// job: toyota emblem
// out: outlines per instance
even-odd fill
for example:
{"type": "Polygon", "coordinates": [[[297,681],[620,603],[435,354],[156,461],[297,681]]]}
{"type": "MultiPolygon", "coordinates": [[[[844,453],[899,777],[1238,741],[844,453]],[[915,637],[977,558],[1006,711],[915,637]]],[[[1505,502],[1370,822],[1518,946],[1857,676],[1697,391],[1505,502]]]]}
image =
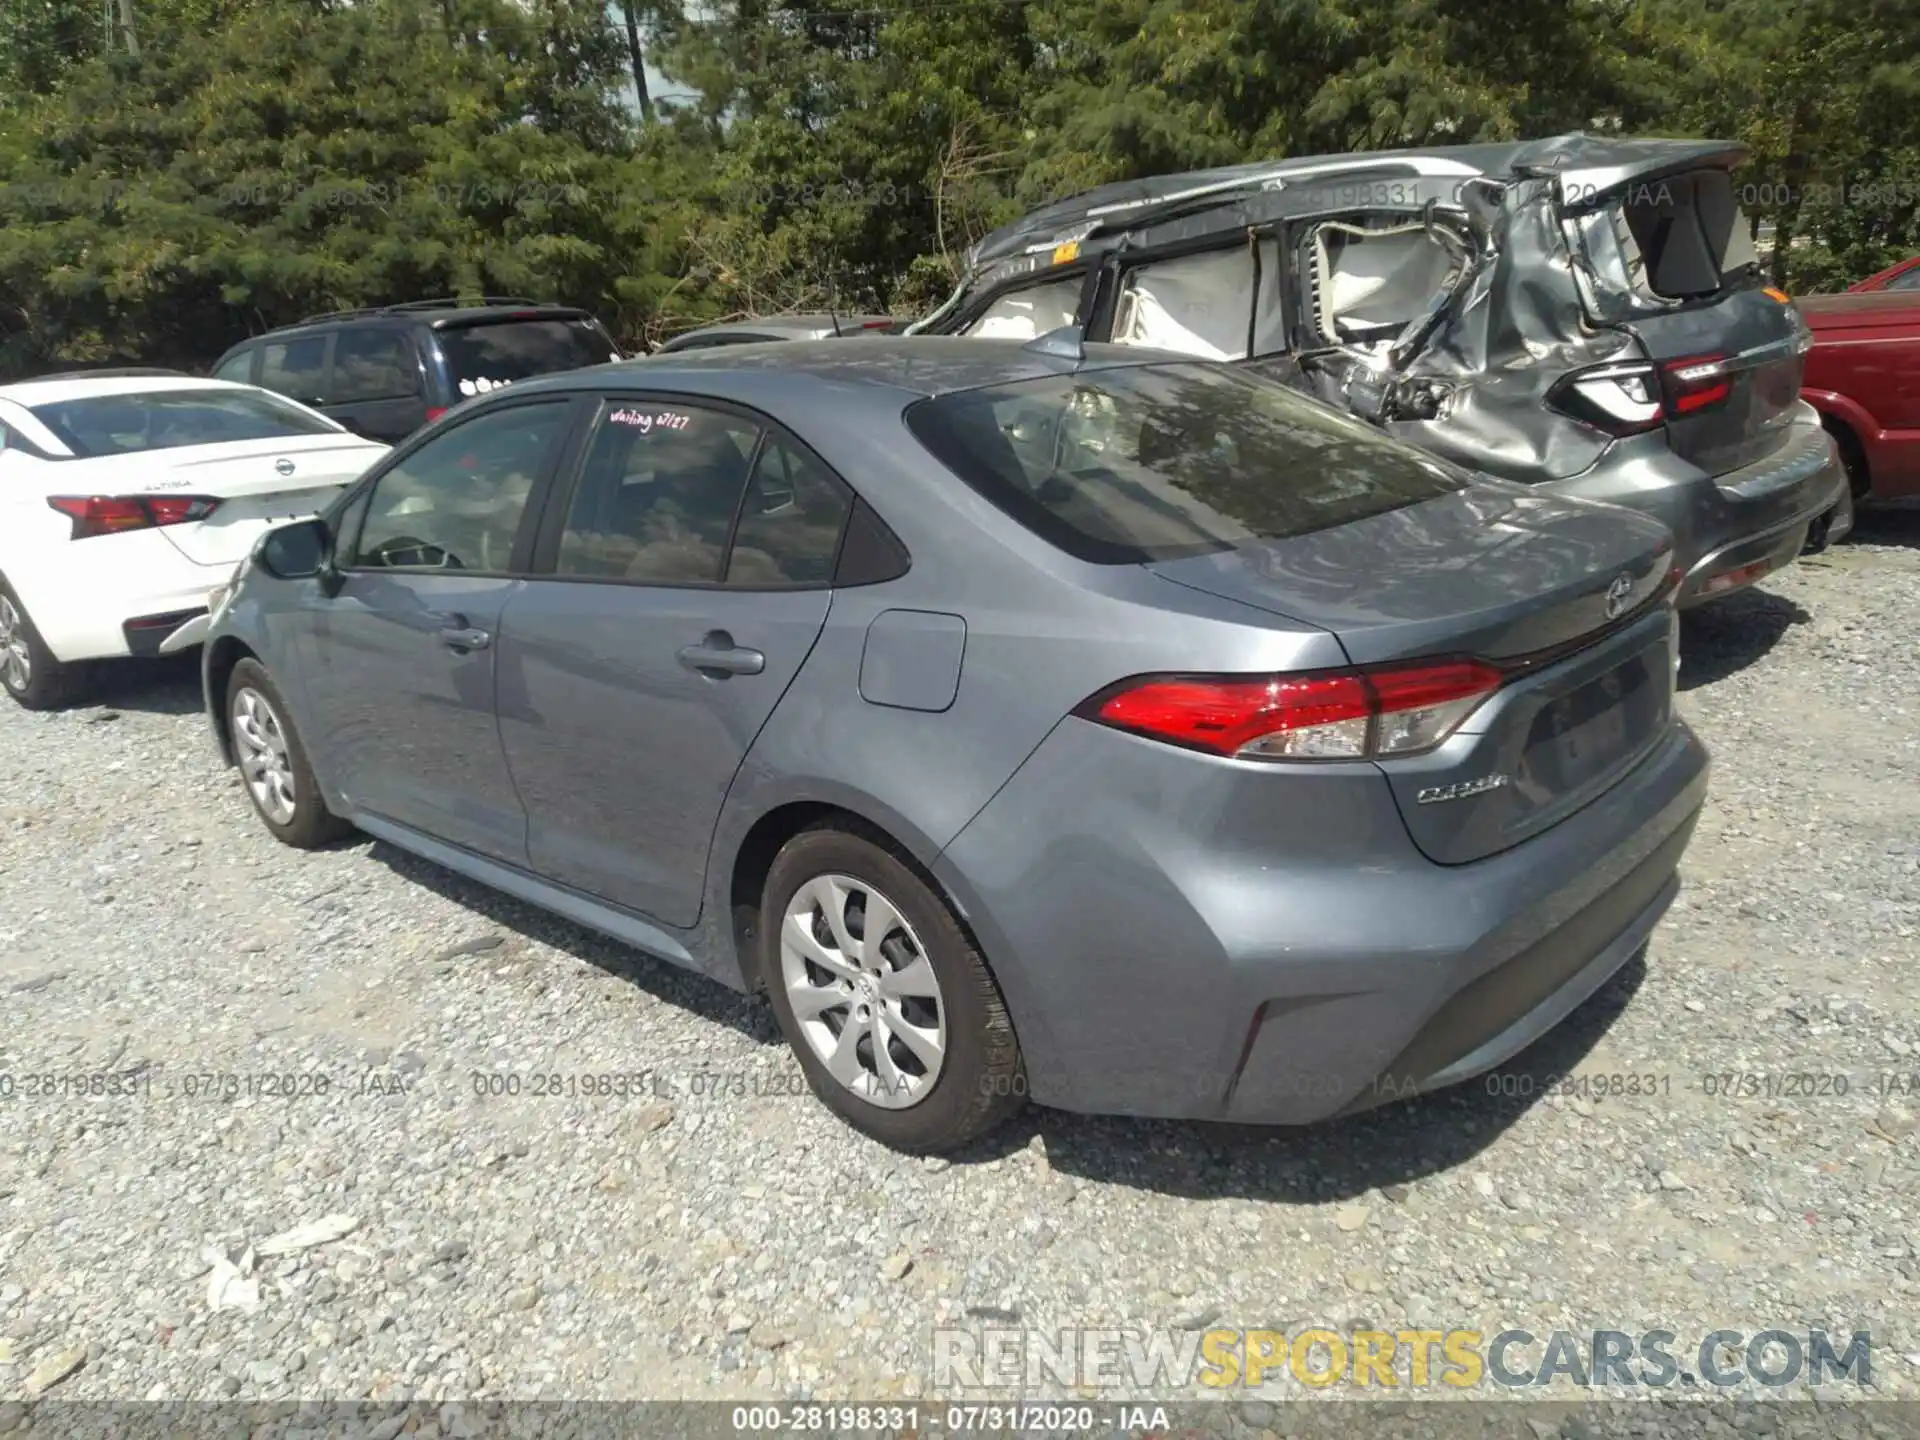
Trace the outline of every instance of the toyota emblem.
{"type": "Polygon", "coordinates": [[[295,470],[294,462],[286,458],[282,458],[276,461],[275,468],[277,473],[281,476],[291,476],[295,470]]]}
{"type": "Polygon", "coordinates": [[[1608,620],[1618,619],[1629,607],[1634,587],[1631,575],[1621,574],[1610,583],[1605,592],[1605,615],[1608,620]]]}

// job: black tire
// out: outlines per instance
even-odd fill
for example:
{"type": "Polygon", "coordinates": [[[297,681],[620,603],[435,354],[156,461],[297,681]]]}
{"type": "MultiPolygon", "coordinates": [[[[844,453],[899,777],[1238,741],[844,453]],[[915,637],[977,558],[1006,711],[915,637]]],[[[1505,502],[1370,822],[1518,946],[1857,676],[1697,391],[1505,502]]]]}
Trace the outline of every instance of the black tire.
{"type": "Polygon", "coordinates": [[[1871,491],[1871,479],[1864,450],[1858,438],[1849,430],[1829,430],[1834,435],[1856,506],[1869,499],[1871,491]]]}
{"type": "Polygon", "coordinates": [[[1845,519],[1841,527],[1842,539],[1851,534],[1856,518],[1855,503],[1851,494],[1846,494],[1832,508],[1816,517],[1810,525],[1802,553],[1806,555],[1817,555],[1827,550],[1832,543],[1834,526],[1842,521],[1843,511],[1845,519]]]}
{"type": "MultiPolygon", "coordinates": [[[[759,934],[761,970],[781,1028],[816,1096],[855,1128],[896,1149],[919,1154],[952,1150],[987,1133],[1023,1106],[1026,1086],[1019,1047],[1007,1008],[982,955],[937,892],[879,837],[827,824],[797,834],[775,857],[761,898],[759,934]],[[907,924],[936,977],[946,1033],[944,1057],[925,1094],[901,1108],[890,1108],[863,1097],[835,1079],[798,1024],[783,973],[781,932],[786,910],[805,885],[834,874],[874,887],[907,924]]],[[[896,957],[911,957],[911,943],[903,932],[893,942],[896,957]]],[[[897,1039],[888,1053],[907,1058],[897,1039]]]]}
{"type": "Polygon", "coordinates": [[[328,810],[287,706],[265,667],[252,658],[244,658],[236,664],[229,678],[225,700],[225,713],[237,762],[241,764],[243,788],[262,823],[281,842],[300,849],[321,849],[350,833],[352,826],[328,810]],[[292,796],[291,814],[281,819],[269,812],[248,779],[243,738],[234,719],[243,696],[250,693],[266,704],[284,742],[292,796]]]}
{"type": "MultiPolygon", "coordinates": [[[[0,597],[16,619],[17,636],[25,647],[27,674],[23,683],[5,653],[0,653],[0,685],[12,699],[25,708],[38,711],[55,709],[71,703],[81,695],[89,672],[84,664],[60,662],[46,646],[25,607],[7,582],[0,578],[0,597]]],[[[0,619],[4,619],[6,611],[0,609],[0,619]]]]}

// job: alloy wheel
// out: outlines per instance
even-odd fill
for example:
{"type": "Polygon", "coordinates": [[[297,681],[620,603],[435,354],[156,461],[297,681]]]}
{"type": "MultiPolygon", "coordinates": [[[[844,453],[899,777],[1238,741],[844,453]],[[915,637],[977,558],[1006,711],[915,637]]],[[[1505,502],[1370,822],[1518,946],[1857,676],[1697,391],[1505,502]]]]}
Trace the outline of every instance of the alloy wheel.
{"type": "Polygon", "coordinates": [[[905,1109],[924,1098],[938,1079],[948,1049],[947,1010],[935,971],[916,933],[895,905],[871,884],[844,874],[824,874],[802,884],[785,908],[780,935],[781,979],[799,1031],[830,1075],[853,1094],[883,1109],[905,1109]]]}
{"type": "Polygon", "coordinates": [[[272,704],[257,690],[242,687],[233,698],[232,725],[241,771],[259,810],[275,824],[286,825],[293,821],[296,805],[295,785],[285,730],[272,704]]]}
{"type": "Polygon", "coordinates": [[[26,691],[32,680],[33,668],[23,618],[10,596],[0,595],[0,680],[8,689],[17,693],[26,691]]]}

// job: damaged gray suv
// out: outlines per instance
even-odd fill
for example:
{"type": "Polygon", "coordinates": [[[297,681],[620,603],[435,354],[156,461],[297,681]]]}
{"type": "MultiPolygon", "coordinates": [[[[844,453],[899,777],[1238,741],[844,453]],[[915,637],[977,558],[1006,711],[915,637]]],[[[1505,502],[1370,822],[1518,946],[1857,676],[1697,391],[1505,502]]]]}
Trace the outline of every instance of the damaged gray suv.
{"type": "Polygon", "coordinates": [[[1787,294],[1766,286],[1730,173],[1747,152],[1726,142],[1573,137],[1264,163],[1112,184],[1046,206],[978,243],[955,293],[914,332],[1033,338],[1069,325],[1089,339],[1249,364],[1468,468],[1567,495],[1629,506],[1659,518],[1674,533],[1683,606],[1730,593],[1844,534],[1853,522],[1850,495],[1834,445],[1798,392],[1810,332],[1787,294]]]}

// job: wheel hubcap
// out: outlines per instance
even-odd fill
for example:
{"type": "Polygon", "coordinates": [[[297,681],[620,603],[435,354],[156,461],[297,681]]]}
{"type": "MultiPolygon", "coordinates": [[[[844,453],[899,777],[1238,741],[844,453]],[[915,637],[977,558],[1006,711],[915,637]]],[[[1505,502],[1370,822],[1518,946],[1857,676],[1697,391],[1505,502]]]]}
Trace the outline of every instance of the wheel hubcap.
{"type": "Polygon", "coordinates": [[[257,808],[276,824],[289,824],[294,817],[296,802],[294,782],[284,728],[272,705],[256,689],[244,688],[234,697],[232,727],[242,772],[257,808]]]}
{"type": "Polygon", "coordinates": [[[22,618],[10,597],[0,596],[0,678],[10,690],[25,691],[32,679],[32,663],[22,618]]]}
{"type": "Polygon", "coordinates": [[[870,884],[842,874],[821,875],[801,886],[785,908],[780,939],[782,982],[803,1039],[835,1080],[861,1098],[883,1108],[904,1109],[923,1099],[939,1077],[947,1046],[946,1009],[937,978],[919,938],[892,902],[870,884]]]}

